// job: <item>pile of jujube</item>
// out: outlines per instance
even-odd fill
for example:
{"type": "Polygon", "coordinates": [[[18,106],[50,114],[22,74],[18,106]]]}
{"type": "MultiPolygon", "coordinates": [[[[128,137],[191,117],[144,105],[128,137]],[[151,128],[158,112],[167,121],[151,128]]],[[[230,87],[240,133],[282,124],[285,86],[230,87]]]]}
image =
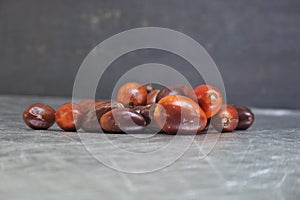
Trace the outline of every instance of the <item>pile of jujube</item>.
{"type": "Polygon", "coordinates": [[[236,130],[246,130],[254,123],[254,114],[250,109],[244,106],[235,106],[227,104],[223,104],[222,94],[216,87],[204,84],[198,86],[193,89],[183,85],[177,85],[156,90],[152,84],[146,84],[142,85],[135,82],[129,82],[120,87],[118,92],[116,101],[99,101],[92,99],[85,99],[78,103],[69,102],[60,106],[56,111],[48,105],[44,104],[33,104],[29,106],[24,110],[23,115],[24,122],[32,129],[45,130],[51,127],[55,122],[63,131],[75,131],[82,129],[87,132],[124,133],[148,133],[159,132],[169,134],[189,134],[206,133],[210,125],[219,132],[230,132],[236,130]]]}

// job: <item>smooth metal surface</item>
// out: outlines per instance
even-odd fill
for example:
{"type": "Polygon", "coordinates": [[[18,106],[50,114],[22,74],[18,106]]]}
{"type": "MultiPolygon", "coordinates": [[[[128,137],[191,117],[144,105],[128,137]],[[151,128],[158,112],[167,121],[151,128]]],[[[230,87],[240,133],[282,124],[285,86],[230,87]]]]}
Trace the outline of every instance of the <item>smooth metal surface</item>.
{"type": "MultiPolygon", "coordinates": [[[[47,131],[35,131],[28,128],[23,122],[21,116],[23,110],[27,105],[37,102],[47,103],[56,108],[68,99],[13,96],[0,96],[0,199],[98,199],[238,199],[300,199],[300,123],[300,111],[254,109],[256,120],[254,126],[248,131],[223,134],[213,150],[205,159],[199,159],[202,154],[199,145],[205,136],[201,135],[197,136],[188,151],[178,160],[170,166],[156,172],[144,174],[131,174],[118,172],[107,167],[95,160],[85,149],[76,133],[63,132],[56,126],[47,131]]],[[[126,135],[110,136],[112,140],[131,150],[142,151],[162,144],[167,141],[170,136],[164,135],[157,135],[146,143],[139,143],[126,135]]],[[[121,162],[124,155],[114,154],[108,150],[101,139],[92,144],[100,151],[111,155],[114,160],[121,162]]],[[[138,166],[148,165],[152,162],[142,163],[138,160],[130,160],[138,166]]],[[[216,134],[207,134],[207,142],[215,140],[216,134]]],[[[95,134],[87,133],[92,138],[95,134]]]]}

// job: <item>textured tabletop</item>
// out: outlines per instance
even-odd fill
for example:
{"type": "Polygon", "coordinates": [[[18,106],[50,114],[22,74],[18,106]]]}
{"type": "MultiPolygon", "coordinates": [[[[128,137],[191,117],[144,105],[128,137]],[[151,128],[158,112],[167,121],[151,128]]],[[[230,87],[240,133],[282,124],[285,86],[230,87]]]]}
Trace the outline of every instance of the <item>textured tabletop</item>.
{"type": "Polygon", "coordinates": [[[253,109],[257,119],[250,130],[219,135],[211,132],[205,135],[190,136],[148,135],[142,134],[130,135],[120,134],[78,133],[62,132],[56,125],[47,131],[35,131],[28,128],[22,121],[21,113],[28,104],[39,102],[46,103],[56,108],[67,100],[56,98],[12,96],[0,96],[0,199],[28,199],[32,200],[51,199],[182,199],[300,199],[300,111],[253,109]]]}

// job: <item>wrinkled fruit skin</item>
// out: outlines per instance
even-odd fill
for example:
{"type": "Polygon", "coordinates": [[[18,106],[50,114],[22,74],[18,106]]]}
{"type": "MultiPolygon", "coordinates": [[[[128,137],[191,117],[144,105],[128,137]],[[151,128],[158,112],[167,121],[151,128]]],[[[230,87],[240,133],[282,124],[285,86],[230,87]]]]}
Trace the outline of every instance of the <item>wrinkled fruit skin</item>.
{"type": "Polygon", "coordinates": [[[159,94],[160,90],[155,90],[151,91],[149,94],[148,92],[146,103],[146,105],[153,104],[155,104],[157,100],[158,92],[159,94]]]}
{"type": "Polygon", "coordinates": [[[239,117],[239,122],[236,128],[236,130],[245,130],[249,128],[253,123],[255,118],[253,112],[248,108],[244,106],[234,106],[238,113],[239,117]]]}
{"type": "Polygon", "coordinates": [[[69,102],[64,104],[56,110],[55,119],[58,126],[65,131],[75,131],[79,129],[81,124],[81,120],[83,115],[83,112],[79,104],[69,102]]]}
{"type": "Polygon", "coordinates": [[[54,124],[55,120],[55,110],[51,107],[49,105],[43,104],[32,104],[25,109],[23,113],[23,119],[24,121],[30,128],[38,130],[45,130],[49,128],[54,124]]]}
{"type": "Polygon", "coordinates": [[[207,121],[206,115],[205,115],[204,111],[200,108],[198,104],[191,99],[187,97],[178,95],[173,95],[171,96],[167,96],[163,98],[158,102],[158,106],[155,109],[154,114],[154,118],[157,125],[164,131],[168,134],[195,134],[202,131],[206,127],[207,121]]]}
{"type": "Polygon", "coordinates": [[[110,111],[104,114],[100,119],[100,124],[102,128],[105,132],[112,133],[135,133],[143,131],[144,127],[146,126],[146,122],[143,116],[133,110],[126,108],[118,108],[110,111]]]}
{"type": "Polygon", "coordinates": [[[146,103],[147,95],[147,91],[141,84],[133,82],[129,82],[125,84],[119,89],[117,96],[117,100],[124,105],[131,107],[142,105],[145,105],[146,103]]]}
{"type": "Polygon", "coordinates": [[[197,102],[197,99],[195,94],[193,90],[193,89],[190,88],[184,85],[177,85],[170,87],[166,87],[161,90],[160,91],[157,95],[156,102],[158,102],[163,98],[167,96],[178,95],[189,97],[189,98],[195,100],[193,101],[197,102]]]}
{"type": "Polygon", "coordinates": [[[123,104],[116,102],[98,102],[94,105],[90,106],[90,107],[86,112],[82,119],[82,122],[81,127],[84,131],[91,132],[101,132],[102,130],[100,125],[99,120],[106,112],[108,112],[113,109],[118,108],[124,108],[123,104]]]}
{"type": "Polygon", "coordinates": [[[237,127],[239,120],[238,112],[237,111],[233,106],[229,105],[223,105],[217,114],[213,117],[211,122],[213,127],[217,130],[221,132],[230,132],[234,130],[237,127]]]}
{"type": "Polygon", "coordinates": [[[211,118],[213,116],[219,111],[222,106],[222,97],[221,93],[216,87],[208,85],[202,84],[204,85],[200,85],[194,88],[194,91],[197,97],[198,103],[202,109],[203,109],[206,114],[207,118],[211,118]]]}

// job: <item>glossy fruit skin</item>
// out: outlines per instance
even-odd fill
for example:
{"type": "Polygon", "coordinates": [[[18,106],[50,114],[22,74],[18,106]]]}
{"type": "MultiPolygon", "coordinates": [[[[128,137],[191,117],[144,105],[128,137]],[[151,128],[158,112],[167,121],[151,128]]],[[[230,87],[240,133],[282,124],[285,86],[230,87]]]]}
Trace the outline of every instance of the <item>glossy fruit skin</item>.
{"type": "Polygon", "coordinates": [[[23,119],[26,124],[31,128],[37,130],[45,130],[49,128],[54,124],[55,120],[55,110],[51,107],[49,105],[37,103],[38,104],[34,104],[30,105],[24,110],[23,115],[23,119]]]}
{"type": "Polygon", "coordinates": [[[90,132],[102,132],[102,131],[99,120],[106,112],[108,112],[113,109],[118,108],[124,108],[123,104],[122,104],[118,102],[96,102],[95,105],[91,105],[85,113],[83,117],[82,118],[81,128],[85,131],[90,132]]]}
{"type": "Polygon", "coordinates": [[[139,106],[132,109],[133,110],[140,114],[145,118],[146,124],[147,126],[151,121],[151,115],[150,110],[153,105],[149,104],[150,105],[143,106],[139,106]]]}
{"type": "Polygon", "coordinates": [[[148,92],[146,103],[146,105],[153,104],[157,103],[156,102],[157,96],[160,91],[161,90],[155,90],[151,91],[149,94],[148,92]]]}
{"type": "Polygon", "coordinates": [[[144,128],[146,126],[146,122],[143,116],[140,114],[130,109],[126,108],[116,108],[104,114],[100,119],[100,124],[102,128],[105,132],[112,133],[134,133],[141,132],[144,128]]]}
{"type": "Polygon", "coordinates": [[[203,109],[206,114],[207,118],[211,118],[213,116],[219,111],[222,106],[222,94],[216,87],[209,85],[202,84],[204,85],[200,85],[194,88],[194,91],[196,95],[198,102],[199,106],[203,109]]]}
{"type": "Polygon", "coordinates": [[[147,95],[147,91],[141,84],[134,82],[128,82],[121,87],[118,92],[117,97],[118,102],[119,102],[126,106],[132,107],[146,104],[147,95]]]}
{"type": "Polygon", "coordinates": [[[145,119],[146,121],[146,125],[151,124],[149,123],[153,120],[154,110],[156,106],[156,104],[149,104],[145,106],[138,106],[134,108],[131,109],[138,113],[142,115],[145,119]]]}
{"type": "Polygon", "coordinates": [[[158,105],[159,104],[148,104],[150,105],[146,105],[142,110],[141,108],[140,114],[145,118],[147,126],[146,127],[144,130],[145,133],[156,133],[163,132],[162,130],[157,124],[154,119],[154,114],[155,110],[158,105]]]}
{"type": "Polygon", "coordinates": [[[234,130],[237,127],[239,120],[238,112],[237,111],[233,106],[229,105],[225,104],[227,105],[223,105],[217,114],[213,117],[212,118],[211,123],[213,127],[217,130],[221,132],[230,132],[234,130]]]}
{"type": "Polygon", "coordinates": [[[149,105],[141,106],[137,106],[130,109],[131,110],[132,110],[140,114],[142,114],[140,113],[144,111],[143,110],[149,109],[151,106],[151,104],[147,104],[149,105]]]}
{"type": "Polygon", "coordinates": [[[157,104],[149,104],[145,106],[139,106],[132,108],[132,109],[143,116],[146,122],[146,126],[143,130],[144,133],[153,133],[153,132],[157,133],[162,131],[160,127],[159,128],[155,122],[154,117],[154,113],[155,109],[157,106],[157,104]]]}
{"type": "Polygon", "coordinates": [[[146,84],[145,84],[142,86],[146,89],[147,93],[149,93],[154,90],[155,90],[154,86],[150,83],[146,84]]]}
{"type": "Polygon", "coordinates": [[[59,107],[56,112],[55,116],[55,120],[58,126],[65,131],[75,131],[80,129],[81,121],[83,115],[83,111],[80,105],[76,104],[77,103],[68,102],[59,107]]]}
{"type": "Polygon", "coordinates": [[[173,95],[171,96],[167,96],[163,98],[158,102],[158,106],[155,109],[154,114],[154,118],[157,125],[164,131],[168,134],[195,134],[202,131],[206,127],[207,121],[206,115],[205,115],[204,111],[200,108],[198,104],[191,99],[187,97],[179,95],[173,95]]]}
{"type": "Polygon", "coordinates": [[[234,106],[238,113],[239,117],[239,122],[236,128],[236,130],[245,130],[249,128],[253,123],[255,119],[254,114],[251,110],[250,108],[243,106],[234,106]]]}
{"type": "Polygon", "coordinates": [[[177,85],[170,87],[166,87],[161,90],[160,91],[157,95],[156,102],[158,102],[163,98],[167,96],[175,95],[179,95],[188,97],[196,102],[197,102],[197,99],[195,94],[193,90],[193,89],[190,88],[184,85],[177,85]]]}

